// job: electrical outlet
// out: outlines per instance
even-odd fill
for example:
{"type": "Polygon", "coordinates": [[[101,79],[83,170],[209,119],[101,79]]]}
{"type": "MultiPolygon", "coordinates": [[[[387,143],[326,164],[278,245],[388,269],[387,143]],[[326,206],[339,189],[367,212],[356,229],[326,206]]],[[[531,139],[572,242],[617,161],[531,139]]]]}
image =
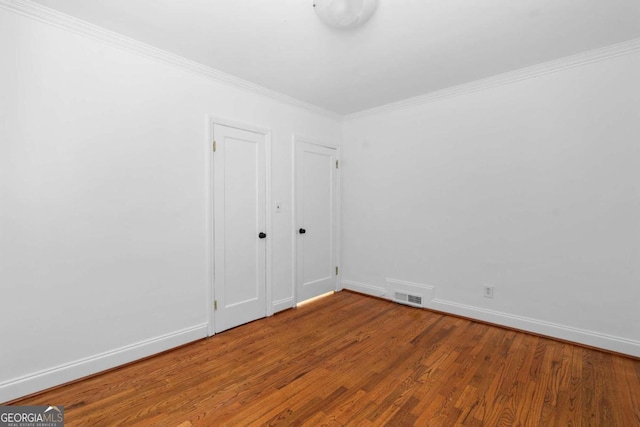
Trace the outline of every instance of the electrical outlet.
{"type": "Polygon", "coordinates": [[[490,285],[485,285],[484,288],[484,292],[483,296],[486,298],[493,298],[494,292],[494,287],[490,285]]]}

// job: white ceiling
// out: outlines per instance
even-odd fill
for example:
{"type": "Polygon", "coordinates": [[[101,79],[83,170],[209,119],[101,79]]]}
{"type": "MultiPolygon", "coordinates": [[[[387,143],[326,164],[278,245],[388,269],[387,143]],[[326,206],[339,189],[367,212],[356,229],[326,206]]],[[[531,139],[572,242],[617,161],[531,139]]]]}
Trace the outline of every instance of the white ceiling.
{"type": "Polygon", "coordinates": [[[371,20],[362,27],[347,31],[325,27],[316,16],[309,0],[37,0],[36,2],[241,78],[341,114],[347,114],[547,61],[640,37],[640,0],[379,0],[379,7],[371,20]]]}

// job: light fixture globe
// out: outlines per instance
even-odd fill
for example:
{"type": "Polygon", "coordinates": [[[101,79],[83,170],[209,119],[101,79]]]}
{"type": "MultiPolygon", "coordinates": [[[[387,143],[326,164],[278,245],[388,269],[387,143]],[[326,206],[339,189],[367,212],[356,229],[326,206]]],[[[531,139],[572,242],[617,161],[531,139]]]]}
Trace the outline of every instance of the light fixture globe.
{"type": "Polygon", "coordinates": [[[355,27],[364,23],[371,17],[377,6],[377,0],[314,0],[314,4],[315,12],[324,23],[332,27],[344,29],[355,27]]]}

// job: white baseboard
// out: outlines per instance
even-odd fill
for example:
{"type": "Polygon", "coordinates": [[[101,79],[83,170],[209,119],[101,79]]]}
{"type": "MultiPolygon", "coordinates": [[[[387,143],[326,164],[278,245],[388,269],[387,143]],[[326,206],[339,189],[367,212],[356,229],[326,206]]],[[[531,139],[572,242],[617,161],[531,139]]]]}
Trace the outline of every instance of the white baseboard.
{"type": "Polygon", "coordinates": [[[140,342],[52,368],[0,383],[0,402],[5,402],[94,374],[180,346],[207,336],[207,325],[206,323],[140,342]]]}
{"type": "MultiPolygon", "coordinates": [[[[540,320],[458,303],[453,301],[436,298],[425,302],[425,307],[442,312],[469,318],[550,337],[611,351],[636,357],[640,357],[640,341],[610,335],[540,320]]],[[[344,280],[345,289],[391,300],[384,288],[347,280],[344,280]]]]}
{"type": "Polygon", "coordinates": [[[495,324],[581,344],[628,355],[640,358],[640,341],[633,340],[578,328],[511,314],[439,299],[435,299],[429,304],[429,308],[448,313],[484,321],[495,324]]]}
{"type": "Polygon", "coordinates": [[[344,289],[350,290],[361,293],[377,297],[388,298],[387,292],[384,287],[370,285],[362,283],[349,280],[342,280],[342,284],[344,289]]]}
{"type": "Polygon", "coordinates": [[[275,313],[294,307],[294,299],[293,297],[289,297],[284,299],[273,301],[272,305],[273,307],[273,313],[275,313]]]}

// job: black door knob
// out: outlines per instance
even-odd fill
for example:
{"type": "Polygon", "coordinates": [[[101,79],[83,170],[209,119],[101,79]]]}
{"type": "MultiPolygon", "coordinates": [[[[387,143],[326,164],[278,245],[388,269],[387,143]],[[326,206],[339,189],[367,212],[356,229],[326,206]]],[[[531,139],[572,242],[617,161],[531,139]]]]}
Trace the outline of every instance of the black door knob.
{"type": "Polygon", "coordinates": [[[300,234],[305,234],[306,232],[307,231],[303,228],[300,228],[299,231],[300,234]]]}
{"type": "Polygon", "coordinates": [[[258,236],[261,240],[262,239],[266,238],[267,235],[263,232],[260,232],[258,236]]]}

